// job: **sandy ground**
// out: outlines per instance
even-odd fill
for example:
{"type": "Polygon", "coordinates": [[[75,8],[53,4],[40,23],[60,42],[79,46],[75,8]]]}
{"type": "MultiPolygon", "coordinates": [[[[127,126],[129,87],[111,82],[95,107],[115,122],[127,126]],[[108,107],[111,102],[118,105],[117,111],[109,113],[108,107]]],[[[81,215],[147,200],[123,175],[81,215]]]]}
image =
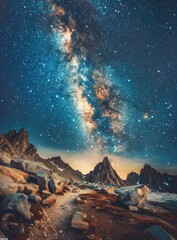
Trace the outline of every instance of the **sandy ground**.
{"type": "Polygon", "coordinates": [[[83,206],[79,204],[79,206],[76,202],[77,197],[81,194],[92,193],[96,193],[95,191],[88,189],[81,189],[80,192],[74,193],[72,192],[68,192],[63,195],[57,195],[57,202],[48,208],[44,208],[49,217],[54,227],[59,234],[59,239],[68,240],[72,240],[70,239],[77,240],[87,239],[83,235],[82,237],[82,232],[75,230],[71,228],[71,222],[73,214],[78,210],[81,211],[83,210],[83,206]]]}

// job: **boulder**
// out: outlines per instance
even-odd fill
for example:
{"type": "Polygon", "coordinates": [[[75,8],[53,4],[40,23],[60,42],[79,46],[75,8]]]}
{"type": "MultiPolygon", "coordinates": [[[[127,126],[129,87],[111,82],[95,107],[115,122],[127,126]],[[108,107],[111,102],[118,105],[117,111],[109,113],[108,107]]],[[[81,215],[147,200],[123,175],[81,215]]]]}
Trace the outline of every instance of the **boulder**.
{"type": "Polygon", "coordinates": [[[80,198],[82,197],[77,197],[76,199],[76,203],[80,204],[84,204],[85,201],[82,199],[80,198]]]}
{"type": "Polygon", "coordinates": [[[29,176],[28,174],[24,172],[17,169],[7,167],[3,166],[0,166],[0,174],[8,176],[16,183],[26,183],[27,179],[28,181],[29,176]]]}
{"type": "Polygon", "coordinates": [[[8,195],[12,193],[16,193],[18,191],[18,187],[16,183],[14,183],[14,182],[10,177],[0,174],[0,196],[3,196],[1,197],[8,195]]]}
{"type": "Polygon", "coordinates": [[[168,233],[164,230],[158,226],[156,225],[150,227],[146,229],[145,228],[145,233],[148,233],[150,237],[154,239],[155,240],[175,240],[175,238],[174,238],[168,233]]]}
{"type": "Polygon", "coordinates": [[[28,196],[28,200],[31,202],[41,203],[42,202],[42,198],[37,194],[31,194],[28,196]]]}
{"type": "Polygon", "coordinates": [[[42,199],[45,199],[51,195],[52,193],[47,190],[43,190],[41,191],[42,199]]]}
{"type": "Polygon", "coordinates": [[[19,214],[25,218],[25,219],[30,220],[31,218],[31,212],[30,214],[31,205],[28,200],[28,198],[25,194],[19,193],[14,193],[5,197],[1,204],[0,205],[1,212],[5,212],[3,213],[9,212],[13,212],[17,214],[19,214]]]}
{"type": "Polygon", "coordinates": [[[56,202],[56,198],[55,194],[52,194],[44,200],[42,202],[43,205],[50,205],[56,202]]]}
{"type": "Polygon", "coordinates": [[[87,217],[87,214],[86,214],[82,212],[75,212],[75,214],[73,216],[71,223],[71,227],[76,229],[83,230],[88,230],[89,228],[89,223],[86,221],[85,221],[87,217]]]}
{"type": "Polygon", "coordinates": [[[24,192],[25,188],[25,184],[18,183],[17,185],[18,187],[18,193],[20,193],[24,192]]]}
{"type": "Polygon", "coordinates": [[[26,185],[25,183],[25,187],[24,192],[27,194],[36,194],[39,190],[39,186],[36,184],[31,183],[27,183],[26,185]]]}
{"type": "Polygon", "coordinates": [[[37,175],[37,182],[39,186],[40,190],[48,190],[48,177],[45,172],[41,171],[42,172],[38,172],[37,175]]]}
{"type": "Polygon", "coordinates": [[[49,182],[48,183],[49,189],[51,193],[58,194],[63,194],[62,188],[58,185],[58,181],[52,178],[52,180],[51,178],[49,182]]]}
{"type": "Polygon", "coordinates": [[[116,191],[114,192],[118,194],[118,201],[119,201],[128,206],[130,205],[131,206],[143,207],[145,204],[147,200],[147,193],[150,192],[149,188],[145,185],[134,185],[136,186],[125,187],[118,189],[114,190],[116,191]]]}
{"type": "Polygon", "coordinates": [[[11,166],[18,169],[29,173],[36,174],[41,171],[47,172],[45,173],[49,175],[53,174],[52,173],[52,170],[46,167],[44,164],[31,161],[27,160],[11,160],[11,166]]]}
{"type": "Polygon", "coordinates": [[[5,166],[9,166],[11,161],[11,158],[6,155],[2,153],[0,155],[0,164],[5,166]]]}

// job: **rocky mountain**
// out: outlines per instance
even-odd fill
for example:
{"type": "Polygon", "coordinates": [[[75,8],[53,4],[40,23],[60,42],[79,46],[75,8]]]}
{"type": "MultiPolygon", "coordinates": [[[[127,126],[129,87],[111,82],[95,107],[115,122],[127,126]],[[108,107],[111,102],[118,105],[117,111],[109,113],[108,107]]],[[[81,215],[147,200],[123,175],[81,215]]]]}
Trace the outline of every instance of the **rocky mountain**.
{"type": "Polygon", "coordinates": [[[141,170],[139,176],[137,173],[131,172],[131,173],[127,175],[126,184],[129,185],[134,185],[139,183],[141,184],[145,184],[151,188],[154,189],[161,191],[175,193],[177,193],[177,188],[176,184],[177,180],[177,176],[172,176],[168,174],[158,172],[158,171],[147,164],[145,164],[143,168],[141,170]]]}
{"type": "Polygon", "coordinates": [[[34,162],[47,167],[61,176],[67,178],[80,180],[82,176],[80,172],[75,170],[67,164],[62,161],[60,157],[53,158],[49,159],[44,159],[40,157],[37,153],[37,150],[34,145],[29,142],[28,133],[25,129],[21,129],[17,133],[15,129],[10,131],[6,134],[0,134],[0,164],[5,165],[11,165],[11,160],[25,160],[34,164],[34,162]]]}
{"type": "Polygon", "coordinates": [[[19,132],[16,132],[16,130],[12,130],[10,131],[6,134],[0,134],[0,153],[9,157],[14,156],[14,157],[18,156],[23,157],[29,156],[27,157],[36,157],[37,155],[37,150],[30,142],[29,144],[28,136],[28,132],[24,129],[20,129],[19,132]]]}
{"type": "Polygon", "coordinates": [[[94,170],[90,172],[90,173],[86,175],[85,180],[91,182],[100,182],[100,183],[108,185],[109,184],[119,186],[125,186],[125,182],[121,179],[111,165],[111,164],[108,158],[106,157],[105,157],[102,162],[98,163],[94,169],[94,170]]]}

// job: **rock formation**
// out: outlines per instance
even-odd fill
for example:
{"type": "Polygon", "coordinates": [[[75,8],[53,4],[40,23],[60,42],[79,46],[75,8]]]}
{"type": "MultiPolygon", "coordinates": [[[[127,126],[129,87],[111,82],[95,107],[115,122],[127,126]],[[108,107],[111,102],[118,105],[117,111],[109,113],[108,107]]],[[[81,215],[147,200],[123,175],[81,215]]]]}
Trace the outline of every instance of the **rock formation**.
{"type": "Polygon", "coordinates": [[[177,193],[177,189],[176,184],[177,180],[177,176],[172,176],[168,174],[163,173],[163,174],[159,172],[155,169],[150,166],[151,165],[145,164],[139,175],[133,172],[127,175],[126,184],[129,185],[134,185],[138,183],[143,184],[145,184],[151,188],[156,190],[169,192],[173,193],[177,193]]]}
{"type": "Polygon", "coordinates": [[[111,164],[108,158],[106,157],[105,157],[102,162],[98,163],[94,169],[94,170],[90,172],[90,173],[86,175],[85,180],[89,181],[90,182],[100,182],[100,183],[108,185],[108,184],[118,186],[124,186],[125,184],[125,183],[118,175],[111,165],[111,164]]]}

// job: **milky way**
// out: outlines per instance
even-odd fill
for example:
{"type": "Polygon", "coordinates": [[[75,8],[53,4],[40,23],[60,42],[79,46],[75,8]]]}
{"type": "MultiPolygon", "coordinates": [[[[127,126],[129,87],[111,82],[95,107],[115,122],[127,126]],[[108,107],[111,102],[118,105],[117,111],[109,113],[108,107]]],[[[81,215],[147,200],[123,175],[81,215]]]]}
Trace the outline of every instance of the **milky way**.
{"type": "Polygon", "coordinates": [[[0,34],[1,38],[0,73],[1,78],[0,101],[0,131],[5,132],[12,128],[18,129],[24,126],[30,133],[31,140],[39,146],[48,147],[69,152],[82,152],[93,151],[102,154],[112,154],[116,156],[138,157],[139,161],[148,161],[169,169],[177,165],[176,157],[177,145],[177,131],[176,127],[177,119],[176,107],[177,87],[177,43],[177,4],[173,1],[127,1],[123,0],[115,1],[84,0],[58,1],[47,0],[39,1],[30,0],[14,2],[9,0],[0,2],[1,12],[1,23],[0,34]]]}

